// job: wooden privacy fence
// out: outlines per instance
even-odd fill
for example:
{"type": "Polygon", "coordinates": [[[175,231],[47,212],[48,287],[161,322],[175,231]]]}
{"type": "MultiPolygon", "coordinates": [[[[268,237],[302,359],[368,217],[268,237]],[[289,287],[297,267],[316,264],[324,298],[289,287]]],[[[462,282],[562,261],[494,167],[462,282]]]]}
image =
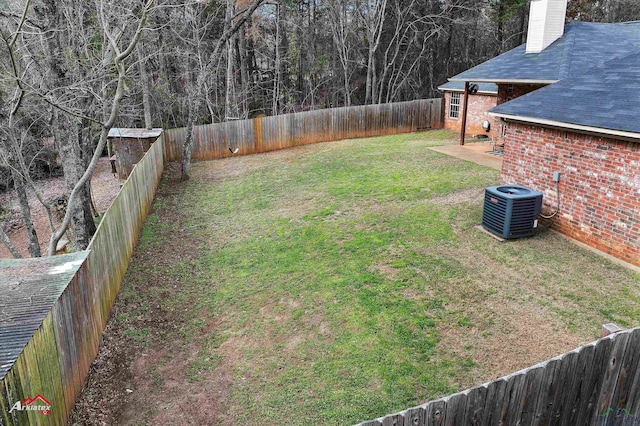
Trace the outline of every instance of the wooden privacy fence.
{"type": "MultiPolygon", "coordinates": [[[[100,340],[142,226],[152,202],[164,168],[164,150],[162,135],[136,166],[103,218],[86,252],[66,256],[81,256],[77,261],[80,265],[68,283],[64,283],[59,287],[61,292],[45,310],[39,309],[45,320],[35,326],[35,333],[27,336],[28,342],[6,374],[2,378],[0,393],[0,425],[37,425],[64,424],[74,405],[93,360],[97,354],[100,340]],[[51,412],[45,415],[37,411],[17,411],[9,412],[14,403],[40,395],[51,403],[51,412]]],[[[12,330],[8,326],[6,330],[0,330],[0,343],[12,340],[4,331],[19,336],[21,330],[12,330]]],[[[26,259],[25,262],[44,262],[63,257],[57,256],[52,258],[26,259]]],[[[32,272],[33,268],[25,265],[26,273],[32,272]]]]}
{"type": "MultiPolygon", "coordinates": [[[[298,113],[194,126],[194,145],[192,159],[212,159],[230,156],[229,148],[238,149],[240,155],[264,152],[320,142],[326,142],[352,138],[368,137],[412,132],[443,127],[443,98],[394,103],[326,109],[298,113]]],[[[172,161],[180,159],[185,138],[185,128],[167,130],[164,134],[167,160],[172,161]]]]}
{"type": "Polygon", "coordinates": [[[360,426],[395,425],[399,426],[452,425],[550,425],[640,425],[640,327],[608,336],[572,351],[529,368],[491,382],[395,414],[359,424],[360,426]]]}

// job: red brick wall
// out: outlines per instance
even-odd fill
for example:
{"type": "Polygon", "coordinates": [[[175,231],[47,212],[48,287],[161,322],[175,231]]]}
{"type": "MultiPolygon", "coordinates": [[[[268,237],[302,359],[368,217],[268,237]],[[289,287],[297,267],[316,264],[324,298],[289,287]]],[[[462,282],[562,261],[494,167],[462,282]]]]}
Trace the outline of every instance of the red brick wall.
{"type": "Polygon", "coordinates": [[[529,93],[538,89],[545,86],[540,84],[516,84],[512,85],[514,90],[509,94],[509,84],[498,84],[498,93],[497,98],[498,104],[501,104],[511,100],[529,93]]]}
{"type": "MultiPolygon", "coordinates": [[[[529,84],[516,84],[512,85],[513,89],[510,93],[509,88],[510,84],[498,84],[497,105],[501,104],[534,91],[546,85],[537,84],[535,85],[529,84]]],[[[491,136],[493,140],[497,141],[497,143],[504,143],[503,135],[505,130],[504,124],[501,120],[496,118],[496,122],[494,123],[491,136]]]]}
{"type": "MultiPolygon", "coordinates": [[[[477,95],[470,95],[469,99],[466,128],[466,135],[471,136],[481,134],[487,134],[482,127],[483,120],[489,120],[493,129],[495,119],[487,115],[486,112],[497,105],[497,99],[495,95],[475,94],[477,95]]],[[[459,118],[455,119],[449,118],[449,110],[450,106],[451,92],[447,91],[445,94],[445,128],[454,131],[459,132],[461,128],[462,118],[462,105],[464,101],[464,94],[461,92],[461,102],[459,118]]]]}
{"type": "Polygon", "coordinates": [[[562,175],[560,182],[561,206],[559,214],[551,221],[552,227],[569,236],[632,264],[640,266],[640,143],[591,136],[521,124],[509,123],[506,130],[502,174],[502,184],[512,183],[521,184],[544,193],[543,213],[555,212],[556,200],[555,184],[552,179],[553,171],[560,171],[562,175]]]}

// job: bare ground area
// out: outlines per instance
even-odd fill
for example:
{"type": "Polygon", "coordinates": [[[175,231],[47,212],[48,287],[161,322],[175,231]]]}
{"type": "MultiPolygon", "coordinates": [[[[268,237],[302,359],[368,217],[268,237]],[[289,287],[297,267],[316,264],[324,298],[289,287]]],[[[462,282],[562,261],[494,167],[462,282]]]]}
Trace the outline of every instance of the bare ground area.
{"type": "MultiPolygon", "coordinates": [[[[115,175],[111,173],[111,165],[105,156],[99,160],[98,166],[92,177],[92,197],[99,214],[106,211],[118,193],[123,182],[115,175]]],[[[2,224],[3,228],[12,241],[24,256],[28,256],[28,238],[27,234],[15,191],[0,192],[0,204],[6,212],[2,224]]],[[[45,252],[51,233],[46,211],[33,192],[29,191],[29,202],[35,227],[37,232],[41,248],[45,252]]],[[[39,192],[46,200],[50,200],[66,193],[63,176],[40,180],[35,182],[39,192]]],[[[7,248],[0,242],[0,258],[8,258],[12,257],[7,248]]]]}
{"type": "MultiPolygon", "coordinates": [[[[162,286],[164,290],[156,292],[151,288],[163,280],[170,282],[173,278],[160,275],[153,280],[133,284],[135,293],[144,294],[144,298],[127,298],[127,290],[123,289],[112,310],[97,357],[93,364],[82,395],[77,402],[68,425],[132,425],[137,424],[208,425],[224,424],[217,418],[229,388],[229,376],[223,367],[215,371],[203,382],[191,382],[188,373],[191,362],[198,356],[199,347],[205,343],[200,338],[192,339],[187,345],[183,339],[154,340],[150,345],[128,330],[153,328],[155,336],[171,336],[184,327],[185,323],[180,306],[167,309],[162,307],[164,301],[175,296],[178,290],[175,285],[162,286]],[[129,313],[138,311],[143,306],[146,314],[130,318],[129,313]],[[127,329],[117,318],[127,316],[127,329]]],[[[177,164],[167,164],[162,184],[155,201],[165,206],[162,210],[169,221],[178,225],[175,237],[185,243],[178,251],[171,245],[157,246],[153,253],[136,250],[131,262],[143,263],[152,262],[161,265],[167,265],[194,257],[197,253],[197,245],[180,226],[185,220],[176,204],[174,195],[184,191],[184,183],[180,182],[177,164]]],[[[202,325],[213,328],[214,324],[202,325]]]]}
{"type": "MultiPolygon", "coordinates": [[[[346,143],[346,148],[337,143],[195,164],[192,182],[179,182],[176,164],[169,164],[104,335],[100,351],[68,424],[73,425],[207,425],[280,423],[297,424],[352,424],[500,377],[580,346],[597,337],[600,324],[613,320],[628,328],[638,322],[640,307],[639,277],[577,247],[549,231],[517,242],[500,243],[476,230],[482,195],[483,170],[474,168],[471,181],[441,190],[439,182],[417,183],[400,195],[387,190],[402,172],[389,165],[390,180],[380,187],[376,170],[358,177],[359,188],[345,187],[339,179],[352,180],[328,153],[336,149],[350,149],[340,153],[350,165],[360,160],[361,143],[346,143]],[[408,367],[419,346],[400,347],[399,341],[379,350],[379,335],[400,330],[415,339],[427,333],[425,358],[408,367]],[[354,274],[337,287],[330,285],[348,272],[356,250],[368,250],[368,245],[382,249],[363,255],[358,273],[367,277],[362,286],[349,284],[360,277],[354,274]],[[275,255],[297,235],[286,233],[297,228],[318,251],[305,256],[292,245],[281,258],[275,255]],[[319,259],[323,249],[343,262],[304,292],[300,289],[326,266],[319,259]],[[314,160],[319,170],[308,164],[278,193],[279,176],[288,174],[289,166],[314,160]],[[371,198],[341,203],[335,197],[357,198],[360,190],[371,198]],[[336,228],[340,236],[327,245],[325,231],[336,228]],[[378,292],[386,292],[393,302],[379,307],[378,292]],[[427,324],[409,322],[404,330],[402,320],[425,316],[427,324]],[[313,183],[301,194],[294,187],[304,180],[313,183]],[[420,382],[396,374],[409,368],[408,376],[421,376],[420,382]],[[409,234],[398,237],[397,225],[408,227],[409,234]],[[320,184],[330,173],[338,183],[320,184]],[[411,245],[412,233],[420,234],[419,244],[411,245]],[[277,235],[272,244],[261,243],[273,233],[277,235]],[[389,309],[401,305],[397,318],[389,309]],[[262,262],[272,269],[254,269],[262,262]],[[265,248],[273,258],[264,262],[265,248]],[[293,270],[286,266],[295,254],[293,270]],[[367,354],[376,353],[373,365],[367,354]],[[418,198],[405,200],[407,192],[418,198]],[[374,323],[372,335],[365,329],[374,323]],[[395,397],[408,391],[406,399],[395,397]],[[248,191],[263,184],[263,190],[248,191]]],[[[444,157],[432,157],[409,141],[406,147],[417,150],[412,167],[428,159],[451,173],[461,163],[444,157]]],[[[377,151],[363,153],[371,159],[377,151]]]]}

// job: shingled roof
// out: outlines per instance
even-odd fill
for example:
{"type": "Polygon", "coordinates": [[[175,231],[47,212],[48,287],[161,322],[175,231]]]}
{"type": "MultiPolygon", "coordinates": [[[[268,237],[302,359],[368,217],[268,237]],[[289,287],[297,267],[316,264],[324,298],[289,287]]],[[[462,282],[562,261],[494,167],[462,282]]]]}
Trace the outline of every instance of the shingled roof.
{"type": "Polygon", "coordinates": [[[21,259],[0,259],[0,378],[4,378],[51,310],[70,282],[88,254],[88,250],[75,253],[48,257],[21,259]]]}
{"type": "Polygon", "coordinates": [[[468,70],[449,79],[451,81],[462,81],[508,83],[552,83],[581,74],[592,68],[600,66],[614,59],[623,58],[640,51],[640,22],[633,22],[612,24],[604,23],[572,22],[565,26],[565,34],[541,52],[537,53],[525,53],[526,45],[522,45],[512,50],[468,70]]]}
{"type": "Polygon", "coordinates": [[[508,118],[516,118],[523,121],[552,125],[560,123],[593,128],[584,130],[593,130],[602,129],[605,134],[615,130],[618,135],[640,138],[640,51],[620,59],[616,59],[576,77],[566,79],[500,105],[489,111],[491,115],[508,118]],[[618,132],[638,133],[636,135],[624,135],[618,132]]]}

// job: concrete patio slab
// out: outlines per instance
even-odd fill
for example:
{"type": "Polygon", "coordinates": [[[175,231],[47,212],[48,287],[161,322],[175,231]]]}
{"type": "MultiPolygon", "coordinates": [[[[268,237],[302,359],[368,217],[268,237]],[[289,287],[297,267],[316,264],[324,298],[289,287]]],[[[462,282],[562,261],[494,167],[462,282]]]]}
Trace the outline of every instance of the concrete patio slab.
{"type": "Polygon", "coordinates": [[[457,145],[449,145],[430,147],[431,150],[438,152],[468,161],[498,170],[502,170],[502,158],[503,157],[486,153],[492,150],[492,143],[481,142],[483,143],[468,143],[463,146],[457,145]]]}

